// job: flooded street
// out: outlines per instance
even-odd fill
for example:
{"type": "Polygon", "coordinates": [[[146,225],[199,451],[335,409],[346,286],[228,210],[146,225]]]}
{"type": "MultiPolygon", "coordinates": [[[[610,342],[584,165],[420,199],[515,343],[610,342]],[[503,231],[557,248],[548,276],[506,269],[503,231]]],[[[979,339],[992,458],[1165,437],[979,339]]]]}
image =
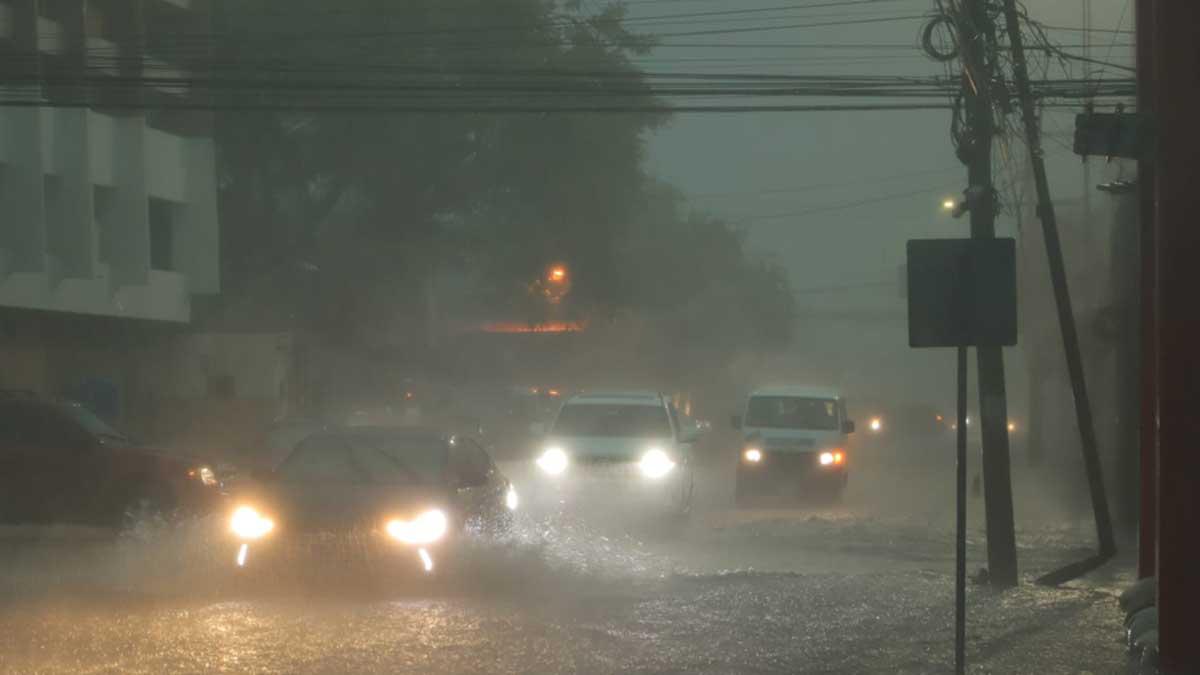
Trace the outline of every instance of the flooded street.
{"type": "MultiPolygon", "coordinates": [[[[310,561],[310,569],[270,572],[240,580],[214,556],[204,556],[205,539],[167,544],[60,541],[33,545],[6,539],[4,599],[0,615],[0,670],[6,673],[294,672],[299,673],[935,673],[952,671],[953,547],[948,491],[933,489],[939,471],[924,470],[926,481],[897,490],[901,467],[880,462],[860,468],[842,504],[732,509],[724,466],[714,462],[700,474],[696,509],[687,523],[607,521],[594,508],[525,514],[508,538],[472,545],[434,579],[420,579],[381,568],[378,561],[310,561]]],[[[1119,561],[1064,589],[1033,586],[1032,577],[1083,555],[1089,545],[1086,520],[1076,528],[1038,528],[1034,513],[1018,509],[1023,585],[1004,593],[973,585],[969,590],[968,657],[972,673],[1117,673],[1124,660],[1114,596],[1128,576],[1128,563],[1119,561]]],[[[981,532],[972,527],[970,573],[985,564],[981,532]]],[[[514,466],[506,468],[517,484],[532,478],[514,466]]]]}

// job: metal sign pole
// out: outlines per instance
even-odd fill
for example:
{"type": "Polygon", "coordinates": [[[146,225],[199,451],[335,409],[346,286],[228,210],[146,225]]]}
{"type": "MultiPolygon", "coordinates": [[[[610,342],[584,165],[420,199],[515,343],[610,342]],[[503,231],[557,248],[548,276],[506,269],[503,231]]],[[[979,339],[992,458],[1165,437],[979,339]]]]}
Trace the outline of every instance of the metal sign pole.
{"type": "Polygon", "coordinates": [[[966,556],[966,525],[967,439],[967,348],[960,345],[957,349],[957,417],[956,460],[956,525],[955,630],[955,671],[957,675],[963,675],[965,671],[966,556]]]}

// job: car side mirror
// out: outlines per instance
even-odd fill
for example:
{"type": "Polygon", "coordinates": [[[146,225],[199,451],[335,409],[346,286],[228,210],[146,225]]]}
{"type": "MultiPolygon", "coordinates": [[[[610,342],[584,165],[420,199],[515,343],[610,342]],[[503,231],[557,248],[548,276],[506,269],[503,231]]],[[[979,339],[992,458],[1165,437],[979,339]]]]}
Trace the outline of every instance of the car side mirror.
{"type": "Polygon", "coordinates": [[[845,434],[851,434],[855,432],[855,425],[854,421],[850,420],[845,420],[842,425],[842,432],[845,434]]]}
{"type": "Polygon", "coordinates": [[[741,430],[743,427],[743,420],[741,415],[734,415],[731,419],[731,425],[733,429],[737,430],[741,430]]]}

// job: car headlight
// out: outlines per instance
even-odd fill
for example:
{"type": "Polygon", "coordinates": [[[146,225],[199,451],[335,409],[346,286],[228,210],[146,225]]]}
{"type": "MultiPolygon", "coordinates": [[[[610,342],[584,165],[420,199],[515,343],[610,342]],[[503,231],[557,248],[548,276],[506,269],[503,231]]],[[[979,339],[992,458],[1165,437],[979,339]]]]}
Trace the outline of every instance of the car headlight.
{"type": "Polygon", "coordinates": [[[231,531],[240,538],[252,540],[264,537],[274,529],[274,522],[269,518],[265,517],[252,507],[248,506],[241,506],[235,510],[231,518],[230,525],[231,531]]]}
{"type": "Polygon", "coordinates": [[[219,484],[215,473],[209,466],[201,466],[188,471],[188,476],[199,480],[203,485],[211,487],[219,484]]]}
{"type": "Polygon", "coordinates": [[[508,509],[512,511],[518,510],[519,502],[519,497],[517,492],[514,487],[510,485],[506,491],[505,500],[505,504],[508,509]]]}
{"type": "Polygon", "coordinates": [[[652,479],[656,479],[661,478],[667,474],[675,467],[675,463],[662,449],[656,448],[651,448],[643,454],[639,462],[639,467],[643,475],[652,479]]]}
{"type": "Polygon", "coordinates": [[[763,457],[762,451],[757,448],[746,448],[743,453],[742,456],[745,461],[749,463],[758,463],[762,461],[763,457]]]}
{"type": "Polygon", "coordinates": [[[433,543],[441,539],[446,533],[448,529],[448,520],[446,515],[443,511],[436,509],[430,509],[420,514],[414,519],[409,521],[398,519],[391,520],[386,525],[386,530],[389,536],[406,544],[421,545],[433,543]]]}
{"type": "Polygon", "coordinates": [[[536,461],[537,466],[544,472],[550,475],[560,475],[567,469],[569,462],[568,456],[562,448],[555,446],[548,448],[540,455],[536,461]]]}

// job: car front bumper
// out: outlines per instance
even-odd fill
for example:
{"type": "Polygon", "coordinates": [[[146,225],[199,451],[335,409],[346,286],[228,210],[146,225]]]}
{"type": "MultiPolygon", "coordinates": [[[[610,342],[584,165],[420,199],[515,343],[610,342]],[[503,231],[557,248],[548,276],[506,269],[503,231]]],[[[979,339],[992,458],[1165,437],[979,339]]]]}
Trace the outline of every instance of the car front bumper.
{"type": "Polygon", "coordinates": [[[744,456],[739,456],[736,475],[738,494],[788,494],[811,489],[841,488],[848,480],[848,466],[844,464],[821,465],[819,452],[785,452],[764,450],[758,462],[748,462],[744,456]]]}
{"type": "Polygon", "coordinates": [[[313,565],[354,561],[368,561],[385,565],[395,570],[420,575],[436,573],[453,555],[455,543],[449,534],[438,542],[422,546],[406,544],[394,540],[382,531],[337,531],[333,532],[298,532],[273,534],[258,540],[241,540],[229,536],[226,554],[231,565],[237,569],[276,570],[313,565]]]}
{"type": "Polygon", "coordinates": [[[691,467],[685,463],[676,464],[668,473],[657,478],[645,475],[636,461],[600,461],[576,462],[560,475],[549,475],[535,468],[536,476],[535,485],[529,486],[531,499],[559,503],[598,500],[611,503],[619,501],[632,506],[648,503],[659,503],[679,490],[681,481],[689,481],[691,477],[691,467]]]}

